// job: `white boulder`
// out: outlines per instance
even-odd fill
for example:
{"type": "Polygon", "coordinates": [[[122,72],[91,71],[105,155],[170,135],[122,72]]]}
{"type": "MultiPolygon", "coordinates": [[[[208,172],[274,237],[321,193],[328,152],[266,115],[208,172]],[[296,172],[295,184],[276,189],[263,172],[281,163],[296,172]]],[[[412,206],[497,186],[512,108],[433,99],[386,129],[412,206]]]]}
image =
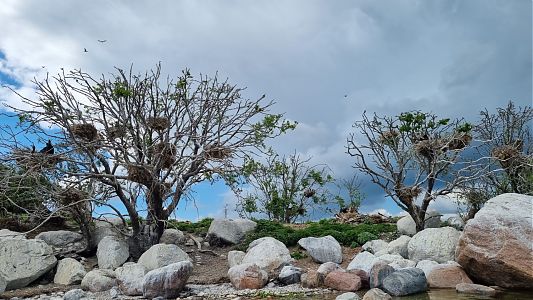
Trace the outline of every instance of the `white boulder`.
{"type": "Polygon", "coordinates": [[[338,263],[338,264],[342,263],[342,249],[340,245],[336,239],[333,236],[329,235],[327,236],[318,238],[312,237],[303,238],[298,241],[299,246],[305,249],[310,256],[311,256],[313,260],[319,263],[332,262],[338,263]]]}
{"type": "Polygon", "coordinates": [[[226,219],[216,219],[212,221],[212,222],[208,230],[207,237],[207,241],[212,245],[237,244],[242,241],[247,233],[254,230],[257,224],[253,221],[246,219],[238,219],[234,220],[226,219]]]}
{"type": "Polygon", "coordinates": [[[143,283],[143,295],[145,298],[152,299],[157,297],[170,298],[177,298],[184,287],[193,270],[193,266],[191,262],[187,260],[170,264],[161,268],[156,269],[149,272],[144,276],[143,283]]]}
{"type": "Polygon", "coordinates": [[[281,242],[271,237],[265,237],[267,238],[262,238],[261,242],[256,244],[248,250],[241,263],[244,264],[255,264],[268,272],[270,272],[281,267],[282,266],[287,264],[291,264],[293,260],[287,247],[281,242]]]}
{"type": "MultiPolygon", "coordinates": [[[[397,221],[397,229],[400,234],[412,236],[412,235],[416,234],[416,225],[413,218],[409,215],[403,217],[397,221]]],[[[437,211],[431,210],[426,211],[426,217],[425,228],[435,228],[440,227],[440,215],[437,211]]]]}
{"type": "Polygon", "coordinates": [[[432,260],[441,263],[455,259],[455,252],[461,233],[454,228],[450,227],[443,227],[441,228],[429,228],[422,231],[413,236],[408,245],[408,249],[409,259],[416,261],[425,260],[432,260]]]}
{"type": "Polygon", "coordinates": [[[84,268],[82,264],[76,260],[72,258],[64,258],[58,262],[57,267],[56,273],[54,277],[54,284],[68,285],[79,284],[87,273],[84,268]]]}
{"type": "Polygon", "coordinates": [[[156,269],[175,263],[183,261],[189,261],[191,260],[187,253],[186,253],[176,245],[172,244],[157,244],[149,248],[146,252],[142,254],[138,261],[138,263],[142,265],[149,271],[156,269]]]}
{"type": "Polygon", "coordinates": [[[113,236],[107,236],[102,239],[98,245],[97,252],[98,264],[99,268],[104,269],[114,269],[122,265],[129,257],[129,247],[127,243],[123,240],[117,237],[113,236]]]}
{"type": "Polygon", "coordinates": [[[124,295],[131,296],[143,295],[143,281],[144,277],[147,272],[145,267],[143,265],[131,262],[129,263],[125,263],[123,266],[116,269],[115,273],[119,289],[124,295]]]}

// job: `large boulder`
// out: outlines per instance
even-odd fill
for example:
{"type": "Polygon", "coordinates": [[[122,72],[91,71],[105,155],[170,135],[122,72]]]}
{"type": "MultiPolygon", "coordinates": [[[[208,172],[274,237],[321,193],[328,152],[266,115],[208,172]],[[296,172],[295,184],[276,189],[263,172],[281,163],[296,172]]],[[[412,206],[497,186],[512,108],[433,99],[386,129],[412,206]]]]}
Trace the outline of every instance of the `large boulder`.
{"type": "Polygon", "coordinates": [[[301,275],[301,283],[302,287],[307,288],[317,288],[323,284],[323,281],[321,281],[318,273],[314,270],[309,270],[309,271],[301,275]]]}
{"type": "Polygon", "coordinates": [[[279,274],[278,279],[282,284],[287,285],[292,284],[299,283],[301,279],[302,270],[299,268],[292,266],[284,266],[281,270],[279,274]]]}
{"type": "Polygon", "coordinates": [[[421,269],[413,268],[408,268],[406,269],[398,270],[388,276],[383,280],[382,289],[389,294],[393,296],[401,296],[419,293],[427,291],[427,281],[423,271],[421,269]]]}
{"type": "Polygon", "coordinates": [[[159,242],[162,244],[171,244],[180,245],[185,244],[185,243],[187,239],[183,233],[183,232],[177,229],[173,229],[169,228],[170,229],[165,229],[161,237],[159,242]]]}
{"type": "Polygon", "coordinates": [[[0,294],[1,294],[5,291],[7,284],[7,283],[3,277],[1,275],[0,277],[0,294]]]}
{"type": "Polygon", "coordinates": [[[100,292],[109,290],[117,285],[115,273],[114,271],[106,269],[94,269],[86,274],[82,280],[81,285],[82,289],[91,291],[92,292],[100,292]]]}
{"type": "Polygon", "coordinates": [[[462,283],[473,283],[468,276],[460,266],[450,265],[439,265],[441,266],[434,267],[426,277],[430,288],[455,288],[457,284],[462,283]]]}
{"type": "Polygon", "coordinates": [[[177,245],[171,244],[156,244],[151,247],[145,252],[141,256],[137,262],[142,265],[149,271],[156,269],[175,263],[187,260],[187,262],[191,260],[187,253],[180,249],[177,245]]]}
{"type": "Polygon", "coordinates": [[[229,251],[227,255],[228,263],[228,264],[230,268],[234,266],[239,265],[242,261],[244,257],[246,254],[245,252],[236,250],[231,250],[233,251],[229,251]]]}
{"type": "Polygon", "coordinates": [[[131,296],[143,295],[143,280],[146,273],[146,269],[143,265],[135,263],[129,262],[131,263],[125,263],[123,266],[116,269],[115,273],[119,289],[124,295],[131,296]]]}
{"type": "Polygon", "coordinates": [[[385,262],[391,266],[396,269],[415,267],[416,263],[417,262],[411,261],[413,260],[406,259],[401,256],[397,254],[385,254],[378,257],[377,256],[377,261],[381,261],[385,262]]]}
{"type": "Polygon", "coordinates": [[[94,220],[93,237],[93,245],[95,248],[104,237],[109,236],[121,237],[121,231],[125,229],[121,219],[119,218],[109,218],[102,220],[94,220]]]}
{"type": "Polygon", "coordinates": [[[455,256],[455,252],[461,233],[454,228],[450,227],[443,227],[441,228],[429,228],[421,231],[414,235],[410,241],[409,240],[408,249],[409,259],[416,261],[425,260],[432,260],[441,263],[448,261],[454,260],[455,256]]]}
{"type": "Polygon", "coordinates": [[[322,237],[318,238],[312,237],[303,238],[298,241],[299,246],[305,249],[310,256],[311,256],[313,260],[319,263],[332,262],[338,263],[338,264],[342,263],[342,249],[339,243],[334,237],[329,235],[329,236],[322,237]]]}
{"type": "Polygon", "coordinates": [[[185,286],[187,280],[191,274],[193,269],[193,265],[189,260],[179,262],[170,264],[164,267],[153,270],[149,272],[144,276],[143,283],[143,295],[145,298],[152,299],[157,297],[170,298],[177,298],[185,286]]]}
{"type": "Polygon", "coordinates": [[[427,277],[433,268],[434,268],[440,265],[439,263],[431,260],[422,260],[418,262],[417,261],[416,267],[423,270],[426,276],[427,277]]]}
{"type": "Polygon", "coordinates": [[[458,244],[456,252],[456,260],[472,278],[488,285],[495,285],[508,288],[524,288],[529,289],[533,288],[533,265],[532,261],[533,245],[533,233],[532,218],[533,197],[519,194],[502,194],[487,201],[482,209],[476,214],[474,218],[468,221],[458,244]]]}
{"type": "Polygon", "coordinates": [[[0,240],[0,277],[4,278],[6,282],[6,290],[21,288],[29,284],[53,268],[56,264],[57,260],[53,253],[53,248],[41,240],[28,240],[20,238],[6,238],[0,240]]]}
{"type": "Polygon", "coordinates": [[[54,254],[63,256],[70,253],[78,253],[85,250],[87,247],[87,243],[85,239],[82,234],[70,231],[62,230],[57,231],[51,231],[39,233],[35,238],[45,241],[48,245],[52,246],[54,250],[54,254]]]}
{"type": "Polygon", "coordinates": [[[327,287],[335,290],[352,292],[361,289],[361,280],[359,276],[355,274],[349,272],[341,271],[331,271],[326,277],[323,284],[327,287]]]}
{"type": "Polygon", "coordinates": [[[68,285],[79,284],[87,273],[84,268],[82,264],[76,260],[71,258],[65,258],[60,260],[57,265],[57,269],[54,278],[54,284],[68,285]]]}
{"type": "Polygon", "coordinates": [[[253,263],[244,263],[233,267],[228,270],[228,276],[233,286],[237,289],[259,289],[264,287],[268,281],[268,273],[259,266],[253,263]]]}
{"type": "Polygon", "coordinates": [[[248,250],[241,263],[244,264],[255,264],[269,273],[287,264],[291,264],[293,260],[288,249],[282,242],[270,237],[262,238],[260,243],[255,243],[253,247],[248,250]]]}
{"type": "Polygon", "coordinates": [[[207,237],[207,241],[212,245],[220,245],[237,244],[242,241],[246,234],[247,233],[254,230],[257,224],[253,221],[246,219],[238,219],[234,220],[226,219],[216,219],[212,221],[212,222],[208,230],[207,237]]]}
{"type": "Polygon", "coordinates": [[[388,244],[386,241],[378,239],[379,240],[374,240],[366,242],[362,247],[363,250],[371,253],[374,254],[377,252],[378,252],[387,248],[388,244]]]}
{"type": "Polygon", "coordinates": [[[404,235],[403,235],[398,238],[390,242],[385,249],[387,250],[387,253],[392,254],[398,254],[405,258],[408,258],[408,244],[411,239],[411,237],[404,235]]]}
{"type": "Polygon", "coordinates": [[[97,252],[98,264],[99,268],[104,269],[114,269],[122,265],[129,257],[129,247],[127,243],[123,240],[117,237],[113,236],[107,236],[102,239],[98,245],[97,252]]]}
{"type": "Polygon", "coordinates": [[[388,265],[386,261],[382,261],[375,263],[369,274],[369,284],[370,288],[381,288],[384,279],[395,271],[393,267],[388,265]]]}
{"type": "Polygon", "coordinates": [[[346,269],[348,270],[359,269],[364,271],[368,274],[369,274],[372,267],[372,266],[380,259],[369,252],[364,251],[357,254],[349,264],[346,269]]]}
{"type": "Polygon", "coordinates": [[[316,272],[317,272],[319,279],[320,283],[322,284],[329,273],[333,271],[342,270],[342,269],[339,264],[332,262],[327,262],[320,265],[316,272]]]}
{"type": "MultiPolygon", "coordinates": [[[[411,236],[416,234],[416,225],[413,219],[410,215],[408,215],[401,218],[397,221],[397,230],[400,234],[407,235],[411,236]]],[[[437,211],[431,210],[426,211],[426,217],[425,228],[435,228],[440,227],[440,215],[437,211]]]]}

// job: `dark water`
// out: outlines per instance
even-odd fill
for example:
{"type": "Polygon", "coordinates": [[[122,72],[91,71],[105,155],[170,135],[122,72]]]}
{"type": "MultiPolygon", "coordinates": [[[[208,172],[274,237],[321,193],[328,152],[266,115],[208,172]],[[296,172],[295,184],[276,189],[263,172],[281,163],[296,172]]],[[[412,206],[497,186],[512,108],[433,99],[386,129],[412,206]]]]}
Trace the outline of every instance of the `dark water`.
{"type": "MultiPolygon", "coordinates": [[[[454,289],[442,289],[438,290],[434,290],[419,294],[401,297],[393,297],[394,300],[469,300],[496,300],[494,299],[503,300],[533,300],[533,291],[507,292],[502,292],[495,297],[480,296],[457,293],[454,289]]],[[[312,297],[303,297],[299,296],[282,298],[279,299],[311,299],[316,300],[320,299],[327,300],[334,300],[339,293],[333,294],[319,295],[312,297]]],[[[366,291],[357,292],[361,299],[366,291]]]]}

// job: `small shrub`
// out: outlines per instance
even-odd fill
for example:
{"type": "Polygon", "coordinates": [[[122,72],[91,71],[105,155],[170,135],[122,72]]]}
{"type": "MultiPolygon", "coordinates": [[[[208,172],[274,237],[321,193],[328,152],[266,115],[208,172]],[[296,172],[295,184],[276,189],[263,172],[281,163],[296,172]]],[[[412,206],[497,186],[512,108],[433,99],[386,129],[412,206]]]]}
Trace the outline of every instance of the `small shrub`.
{"type": "Polygon", "coordinates": [[[363,232],[359,234],[357,238],[357,242],[361,245],[362,245],[369,241],[374,240],[378,238],[375,234],[368,232],[363,232]]]}
{"type": "Polygon", "coordinates": [[[307,257],[307,254],[305,252],[299,251],[294,251],[290,254],[293,259],[299,260],[307,257]]]}
{"type": "Polygon", "coordinates": [[[205,236],[207,233],[213,219],[211,218],[206,218],[196,222],[189,222],[183,221],[169,220],[167,226],[169,228],[173,228],[186,232],[201,236],[205,236]]]}

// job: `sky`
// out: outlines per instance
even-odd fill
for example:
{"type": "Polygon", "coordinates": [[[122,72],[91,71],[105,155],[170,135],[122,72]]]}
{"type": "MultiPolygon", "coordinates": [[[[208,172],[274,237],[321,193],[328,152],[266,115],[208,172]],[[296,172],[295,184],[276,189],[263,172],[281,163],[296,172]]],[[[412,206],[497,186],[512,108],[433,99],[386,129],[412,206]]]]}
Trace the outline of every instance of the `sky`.
{"type": "MultiPolygon", "coordinates": [[[[272,110],[300,123],[296,130],[274,141],[270,144],[280,153],[296,152],[312,157],[312,163],[328,165],[338,179],[354,175],[353,160],[346,153],[346,139],[355,121],[360,120],[363,111],[392,116],[410,110],[432,111],[443,117],[461,117],[475,122],[481,109],[494,110],[512,100],[521,106],[532,105],[532,2],[528,0],[357,0],[337,1],[315,0],[197,1],[103,1],[3,0],[0,9],[0,84],[14,86],[22,95],[35,96],[31,81],[60,71],[80,68],[93,75],[112,73],[115,67],[126,68],[133,64],[133,69],[142,72],[161,62],[164,73],[178,75],[183,68],[190,68],[193,74],[217,74],[246,89],[250,97],[264,95],[276,102],[272,110]]],[[[220,183],[215,185],[203,184],[195,189],[195,204],[182,202],[175,215],[181,219],[224,216],[224,205],[234,205],[234,196],[220,183]]],[[[361,176],[363,192],[367,195],[360,211],[367,212],[381,209],[395,215],[401,210],[366,178],[361,176]]],[[[0,101],[19,106],[21,101],[6,88],[0,88],[0,101]]],[[[444,201],[436,206],[446,214],[455,208],[444,201]]]]}

